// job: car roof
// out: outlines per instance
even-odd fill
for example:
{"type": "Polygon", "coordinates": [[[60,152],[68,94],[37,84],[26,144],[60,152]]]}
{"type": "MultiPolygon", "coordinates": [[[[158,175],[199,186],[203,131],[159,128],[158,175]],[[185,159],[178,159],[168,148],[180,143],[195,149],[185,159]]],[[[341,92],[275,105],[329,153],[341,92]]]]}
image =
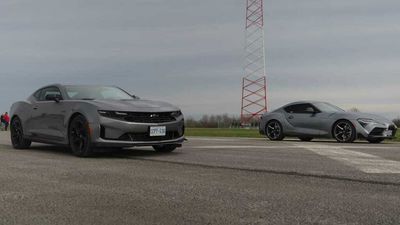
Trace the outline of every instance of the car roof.
{"type": "Polygon", "coordinates": [[[60,88],[64,87],[64,88],[69,86],[84,87],[115,87],[117,86],[109,85],[80,85],[70,84],[66,84],[54,83],[55,84],[50,84],[42,87],[38,89],[36,90],[38,90],[49,87],[56,87],[60,88]]]}
{"type": "Polygon", "coordinates": [[[62,92],[66,90],[64,89],[67,87],[112,87],[121,89],[117,86],[111,85],[81,85],[67,84],[53,83],[39,88],[34,91],[32,95],[34,95],[36,92],[45,88],[51,87],[55,87],[59,88],[62,92]]]}
{"type": "Polygon", "coordinates": [[[35,92],[45,88],[52,87],[59,87],[59,88],[63,86],[63,85],[56,83],[55,84],[51,84],[43,86],[37,89],[36,90],[35,92]]]}
{"type": "Polygon", "coordinates": [[[312,104],[321,103],[325,103],[327,102],[319,101],[295,101],[297,102],[293,102],[285,105],[281,108],[284,108],[288,106],[299,104],[312,104]]]}

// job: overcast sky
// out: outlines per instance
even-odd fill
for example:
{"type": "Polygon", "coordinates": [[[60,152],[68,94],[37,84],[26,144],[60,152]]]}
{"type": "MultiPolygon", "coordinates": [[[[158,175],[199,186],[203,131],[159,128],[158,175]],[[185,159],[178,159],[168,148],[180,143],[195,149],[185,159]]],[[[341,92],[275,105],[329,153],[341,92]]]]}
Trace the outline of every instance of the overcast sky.
{"type": "MultiPolygon", "coordinates": [[[[12,102],[24,99],[36,89],[50,83],[87,84],[110,84],[117,85],[144,98],[169,101],[181,107],[186,114],[221,113],[239,114],[243,57],[245,0],[90,0],[0,0],[0,111],[8,111],[12,102]]],[[[329,101],[344,108],[356,107],[366,112],[373,112],[393,118],[400,115],[400,0],[266,0],[265,5],[267,67],[269,90],[269,105],[272,109],[292,101],[309,99],[329,101]]]]}

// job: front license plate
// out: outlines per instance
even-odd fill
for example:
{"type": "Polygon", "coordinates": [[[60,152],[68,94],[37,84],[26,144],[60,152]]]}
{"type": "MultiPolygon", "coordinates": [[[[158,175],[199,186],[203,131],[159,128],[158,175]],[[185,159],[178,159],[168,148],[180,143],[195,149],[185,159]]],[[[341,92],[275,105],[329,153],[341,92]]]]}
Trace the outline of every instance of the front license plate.
{"type": "Polygon", "coordinates": [[[393,131],[389,130],[388,131],[384,131],[383,135],[384,133],[384,136],[389,137],[391,137],[393,135],[393,131]]]}
{"type": "Polygon", "coordinates": [[[150,135],[151,137],[155,137],[166,136],[166,127],[164,126],[160,126],[156,127],[150,127],[150,135]]]}

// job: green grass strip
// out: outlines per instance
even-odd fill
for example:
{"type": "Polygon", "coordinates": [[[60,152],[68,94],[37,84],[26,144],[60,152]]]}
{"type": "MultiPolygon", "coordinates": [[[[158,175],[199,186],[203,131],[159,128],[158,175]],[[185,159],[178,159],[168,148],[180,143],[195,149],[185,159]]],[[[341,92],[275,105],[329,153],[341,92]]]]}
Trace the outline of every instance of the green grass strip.
{"type": "Polygon", "coordinates": [[[232,129],[226,128],[228,129],[210,128],[187,128],[186,131],[186,136],[191,136],[212,137],[236,137],[257,138],[264,138],[259,133],[258,129],[232,129]]]}

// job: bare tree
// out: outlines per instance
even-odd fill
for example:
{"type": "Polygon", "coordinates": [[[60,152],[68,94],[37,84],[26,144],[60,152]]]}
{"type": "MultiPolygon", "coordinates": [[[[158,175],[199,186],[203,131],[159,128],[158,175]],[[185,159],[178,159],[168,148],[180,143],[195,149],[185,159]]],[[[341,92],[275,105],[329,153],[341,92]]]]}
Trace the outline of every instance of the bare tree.
{"type": "Polygon", "coordinates": [[[361,112],[358,108],[354,107],[352,108],[351,108],[347,111],[352,112],[361,112]]]}
{"type": "MultiPolygon", "coordinates": [[[[221,115],[204,115],[198,120],[194,119],[193,117],[189,117],[185,120],[186,126],[186,127],[193,128],[236,128],[240,127],[240,117],[230,116],[227,114],[223,114],[221,115]]],[[[258,122],[257,121],[253,121],[252,125],[254,126],[258,126],[258,122]]]]}
{"type": "Polygon", "coordinates": [[[398,118],[393,120],[394,123],[399,127],[400,127],[400,117],[398,118]]]}

